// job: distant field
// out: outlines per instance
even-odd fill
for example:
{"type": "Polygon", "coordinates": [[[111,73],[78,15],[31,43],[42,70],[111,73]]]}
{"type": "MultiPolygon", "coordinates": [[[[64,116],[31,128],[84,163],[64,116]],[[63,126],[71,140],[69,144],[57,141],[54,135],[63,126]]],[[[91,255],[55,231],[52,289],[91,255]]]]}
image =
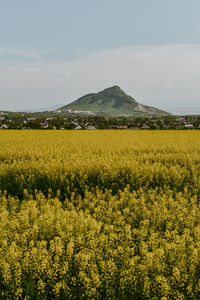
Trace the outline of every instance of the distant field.
{"type": "Polygon", "coordinates": [[[0,131],[0,227],[0,298],[53,299],[150,299],[200,299],[200,154],[200,131],[108,131],[0,131]]]}

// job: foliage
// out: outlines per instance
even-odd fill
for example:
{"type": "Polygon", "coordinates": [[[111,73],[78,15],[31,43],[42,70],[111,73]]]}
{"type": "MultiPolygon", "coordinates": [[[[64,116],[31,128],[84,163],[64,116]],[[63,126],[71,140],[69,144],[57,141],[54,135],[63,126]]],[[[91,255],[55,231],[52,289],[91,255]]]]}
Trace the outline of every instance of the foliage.
{"type": "Polygon", "coordinates": [[[200,299],[200,205],[199,200],[200,184],[200,147],[199,132],[155,131],[143,132],[115,131],[92,132],[14,131],[0,132],[0,187],[2,191],[0,195],[0,298],[29,299],[200,299]]]}

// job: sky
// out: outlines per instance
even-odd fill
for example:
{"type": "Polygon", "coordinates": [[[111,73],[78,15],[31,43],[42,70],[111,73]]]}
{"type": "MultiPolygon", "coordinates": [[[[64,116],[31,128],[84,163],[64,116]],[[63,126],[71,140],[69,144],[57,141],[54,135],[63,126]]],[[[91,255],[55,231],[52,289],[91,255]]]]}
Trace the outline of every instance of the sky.
{"type": "Polygon", "coordinates": [[[154,106],[176,114],[193,113],[200,113],[200,0],[194,0],[92,0],[36,0],[32,1],[22,0],[0,0],[0,109],[9,110],[22,110],[41,109],[56,105],[65,105],[90,92],[96,92],[113,85],[118,85],[127,93],[143,104],[154,106]]]}

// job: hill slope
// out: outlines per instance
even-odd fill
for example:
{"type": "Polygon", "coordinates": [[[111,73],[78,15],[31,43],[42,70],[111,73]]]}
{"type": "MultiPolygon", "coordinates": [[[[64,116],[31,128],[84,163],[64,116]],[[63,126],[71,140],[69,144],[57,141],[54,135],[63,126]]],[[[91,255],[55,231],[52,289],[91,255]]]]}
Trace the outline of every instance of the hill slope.
{"type": "Polygon", "coordinates": [[[60,110],[67,111],[67,110],[78,111],[90,111],[99,114],[104,113],[112,115],[117,115],[121,114],[126,115],[167,115],[168,113],[153,107],[146,106],[138,103],[135,99],[128,95],[117,86],[112,86],[114,87],[107,88],[102,91],[95,93],[88,94],[67,105],[60,108],[60,110]]]}

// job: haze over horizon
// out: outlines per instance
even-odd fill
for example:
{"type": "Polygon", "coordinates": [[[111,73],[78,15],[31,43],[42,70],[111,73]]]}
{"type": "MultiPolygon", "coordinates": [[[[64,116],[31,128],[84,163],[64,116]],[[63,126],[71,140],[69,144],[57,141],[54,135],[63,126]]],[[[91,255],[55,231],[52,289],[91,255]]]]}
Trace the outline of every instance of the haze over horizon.
{"type": "Polygon", "coordinates": [[[0,3],[0,109],[9,110],[23,110],[55,106],[61,104],[65,105],[88,93],[96,92],[113,85],[117,85],[140,103],[153,106],[177,114],[200,114],[200,21],[199,17],[200,5],[199,0],[167,0],[126,0],[122,1],[118,0],[103,1],[86,0],[80,3],[74,1],[64,0],[57,1],[49,0],[37,0],[29,2],[24,0],[15,1],[8,0],[0,3]]]}

